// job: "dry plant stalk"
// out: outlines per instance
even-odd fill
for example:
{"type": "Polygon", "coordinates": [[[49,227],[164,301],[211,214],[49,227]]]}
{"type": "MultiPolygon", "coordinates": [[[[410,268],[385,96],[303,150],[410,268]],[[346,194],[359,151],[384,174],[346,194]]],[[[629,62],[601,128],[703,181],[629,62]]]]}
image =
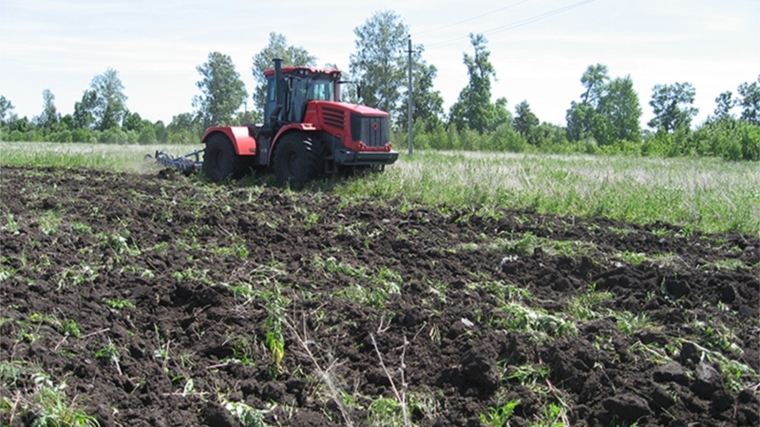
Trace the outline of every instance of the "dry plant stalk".
{"type": "Polygon", "coordinates": [[[309,343],[314,343],[308,339],[305,323],[303,327],[304,331],[300,335],[291,322],[289,318],[285,315],[284,323],[291,332],[295,340],[303,349],[306,355],[312,362],[323,381],[327,386],[333,399],[337,404],[343,418],[346,426],[350,427],[354,426],[343,403],[339,389],[335,384],[331,376],[330,372],[336,364],[333,360],[326,369],[322,368],[309,347],[309,343]]]}
{"type": "Polygon", "coordinates": [[[405,335],[400,358],[400,362],[399,371],[401,379],[401,393],[397,388],[393,379],[384,362],[376,341],[374,335],[370,333],[370,336],[381,366],[386,376],[389,380],[395,396],[401,407],[405,427],[411,427],[411,423],[408,415],[406,397],[406,392],[408,385],[405,380],[405,372],[406,368],[405,361],[405,353],[409,343],[405,335]]]}

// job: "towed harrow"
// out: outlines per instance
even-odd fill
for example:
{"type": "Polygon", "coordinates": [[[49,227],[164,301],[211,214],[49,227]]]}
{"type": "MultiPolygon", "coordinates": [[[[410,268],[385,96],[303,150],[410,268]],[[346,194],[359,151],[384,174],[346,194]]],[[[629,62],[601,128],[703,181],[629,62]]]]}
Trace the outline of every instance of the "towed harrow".
{"type": "Polygon", "coordinates": [[[190,175],[193,173],[200,171],[203,163],[200,159],[200,155],[204,153],[204,149],[201,149],[182,156],[174,156],[164,151],[156,151],[155,155],[146,155],[144,160],[154,160],[168,167],[173,167],[182,171],[186,175],[190,175]]]}

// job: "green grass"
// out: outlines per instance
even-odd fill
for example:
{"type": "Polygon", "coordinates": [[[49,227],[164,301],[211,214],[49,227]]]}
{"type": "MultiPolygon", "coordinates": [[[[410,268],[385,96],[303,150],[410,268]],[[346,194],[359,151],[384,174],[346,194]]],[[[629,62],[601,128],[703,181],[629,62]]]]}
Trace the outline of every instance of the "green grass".
{"type": "Polygon", "coordinates": [[[183,155],[191,152],[201,147],[182,145],[123,145],[79,143],[23,142],[11,142],[1,141],[0,146],[0,165],[27,166],[27,165],[65,167],[82,167],[119,170],[120,171],[142,171],[146,166],[143,159],[146,154],[154,155],[157,150],[163,150],[176,155],[183,155]]]}
{"type": "MultiPolygon", "coordinates": [[[[670,159],[620,156],[546,155],[473,152],[418,151],[412,157],[402,153],[397,163],[387,168],[385,173],[341,181],[315,184],[316,188],[330,188],[336,194],[349,198],[359,197],[380,200],[401,199],[402,205],[447,205],[454,208],[486,206],[490,209],[524,209],[540,213],[582,217],[602,216],[639,224],[650,224],[660,221],[681,227],[686,231],[722,232],[736,231],[760,236],[760,176],[758,163],[749,162],[729,162],[712,158],[686,158],[670,159]]],[[[188,153],[201,146],[173,145],[122,145],[0,142],[0,165],[24,165],[103,168],[121,171],[143,171],[151,167],[143,162],[144,155],[163,150],[176,155],[188,153]]]]}
{"type": "Polygon", "coordinates": [[[568,156],[470,152],[429,152],[416,152],[412,157],[402,155],[397,163],[369,179],[355,180],[339,185],[335,191],[342,195],[386,199],[401,197],[410,203],[445,204],[456,207],[489,206],[513,209],[526,209],[540,213],[587,217],[602,216],[639,224],[649,224],[660,221],[691,229],[712,232],[736,231],[760,235],[760,168],[757,163],[738,163],[709,158],[666,159],[617,156],[568,156]]]}

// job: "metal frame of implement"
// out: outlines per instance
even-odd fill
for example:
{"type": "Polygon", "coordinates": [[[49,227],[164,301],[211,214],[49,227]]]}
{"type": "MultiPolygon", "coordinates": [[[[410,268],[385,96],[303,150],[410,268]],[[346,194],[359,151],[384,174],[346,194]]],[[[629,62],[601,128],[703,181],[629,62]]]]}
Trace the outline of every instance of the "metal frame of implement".
{"type": "Polygon", "coordinates": [[[182,156],[176,157],[163,151],[156,151],[154,158],[156,161],[166,166],[177,168],[188,175],[200,170],[203,163],[200,159],[200,155],[204,152],[204,148],[182,156]]]}

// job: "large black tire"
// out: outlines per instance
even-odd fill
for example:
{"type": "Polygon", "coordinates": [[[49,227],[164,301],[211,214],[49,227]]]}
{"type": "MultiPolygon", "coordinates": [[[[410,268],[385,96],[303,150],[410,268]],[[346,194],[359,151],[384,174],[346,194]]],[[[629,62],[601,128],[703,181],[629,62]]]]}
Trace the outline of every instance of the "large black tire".
{"type": "Polygon", "coordinates": [[[229,138],[225,134],[218,133],[213,135],[208,139],[204,152],[204,159],[202,167],[203,173],[210,179],[215,182],[220,182],[230,178],[239,179],[247,173],[249,164],[248,158],[238,155],[235,151],[229,138]]]}
{"type": "Polygon", "coordinates": [[[285,135],[277,142],[274,155],[274,169],[277,180],[280,184],[298,186],[320,177],[324,168],[324,151],[320,142],[314,139],[307,134],[300,132],[293,132],[285,135]]]}

